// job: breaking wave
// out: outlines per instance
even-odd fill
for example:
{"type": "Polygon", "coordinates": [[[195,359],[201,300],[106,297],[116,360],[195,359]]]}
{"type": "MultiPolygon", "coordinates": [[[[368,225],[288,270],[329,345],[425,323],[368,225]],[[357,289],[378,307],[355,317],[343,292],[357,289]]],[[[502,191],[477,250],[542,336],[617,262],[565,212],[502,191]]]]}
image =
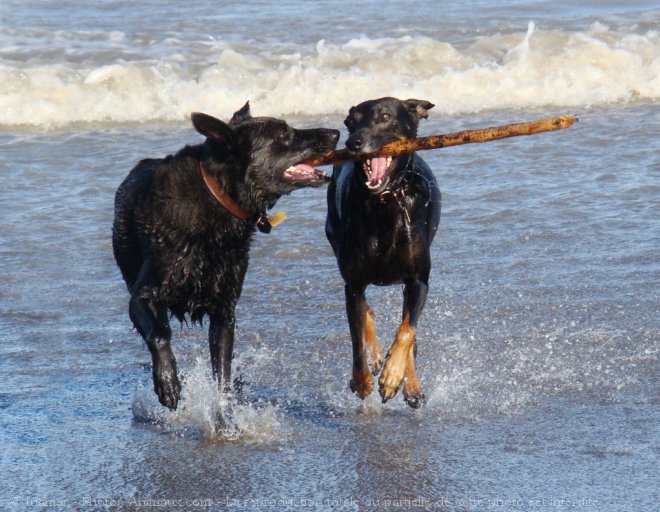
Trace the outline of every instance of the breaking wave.
{"type": "Polygon", "coordinates": [[[211,40],[189,42],[171,38],[147,44],[128,40],[124,33],[41,33],[29,35],[35,47],[30,51],[12,42],[28,36],[3,29],[6,45],[0,48],[0,127],[31,126],[48,128],[81,123],[120,123],[184,121],[191,112],[201,110],[226,118],[248,99],[258,115],[333,115],[345,112],[347,107],[362,100],[386,95],[425,98],[436,104],[436,111],[447,114],[461,114],[501,108],[580,107],[631,101],[656,102],[660,97],[660,30],[623,33],[596,21],[585,31],[538,30],[531,21],[526,32],[510,34],[493,34],[456,45],[435,38],[409,35],[396,38],[355,38],[343,44],[332,44],[322,40],[311,46],[289,44],[278,47],[252,47],[211,40]],[[56,41],[51,46],[35,44],[38,39],[56,41]]]}

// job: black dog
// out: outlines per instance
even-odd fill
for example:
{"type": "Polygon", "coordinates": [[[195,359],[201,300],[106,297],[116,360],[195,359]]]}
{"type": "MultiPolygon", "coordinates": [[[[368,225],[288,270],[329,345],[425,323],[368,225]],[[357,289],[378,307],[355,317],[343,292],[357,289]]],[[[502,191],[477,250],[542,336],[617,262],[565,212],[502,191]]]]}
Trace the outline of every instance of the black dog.
{"type": "Polygon", "coordinates": [[[224,391],[229,388],[234,338],[235,312],[248,264],[248,252],[255,227],[267,233],[271,226],[265,213],[281,196],[301,187],[316,187],[324,184],[330,179],[323,173],[300,163],[333,149],[339,137],[338,130],[320,129],[297,130],[290,127],[283,121],[271,118],[252,118],[247,103],[228,124],[205,114],[192,114],[193,125],[206,139],[203,144],[185,147],[175,155],[160,159],[144,159],[131,171],[116,193],[113,232],[114,254],[130,293],[129,311],[132,322],[147,344],[152,356],[154,386],[160,402],[171,409],[176,409],[180,390],[175,359],[170,347],[171,331],[169,325],[168,310],[182,322],[187,313],[194,322],[201,322],[205,314],[210,317],[209,342],[213,374],[224,391]]]}
{"type": "Polygon", "coordinates": [[[441,195],[432,172],[425,162],[414,153],[395,158],[375,158],[364,161],[359,160],[360,155],[372,152],[380,146],[395,139],[416,137],[418,123],[434,105],[426,101],[383,98],[365,102],[351,108],[345,122],[350,133],[345,146],[355,156],[356,161],[334,167],[333,178],[328,191],[328,214],[326,224],[326,234],[333,248],[345,286],[347,313],[353,348],[353,373],[350,385],[353,392],[364,400],[373,390],[373,379],[369,370],[378,375],[383,362],[375,332],[373,314],[366,301],[365,290],[369,284],[382,285],[404,283],[403,318],[379,379],[379,389],[384,403],[394,397],[402,384],[406,403],[416,408],[423,404],[424,396],[415,372],[416,340],[416,325],[426,301],[431,264],[430,247],[439,223],[441,195]],[[368,366],[367,349],[372,360],[368,366]]]}

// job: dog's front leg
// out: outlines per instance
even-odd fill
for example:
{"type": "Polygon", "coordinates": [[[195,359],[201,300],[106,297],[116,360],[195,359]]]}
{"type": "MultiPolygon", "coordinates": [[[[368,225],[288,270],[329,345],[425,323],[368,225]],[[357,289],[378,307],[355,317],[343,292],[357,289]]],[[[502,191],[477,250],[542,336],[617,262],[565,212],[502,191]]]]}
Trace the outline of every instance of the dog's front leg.
{"type": "Polygon", "coordinates": [[[406,284],[404,291],[403,320],[398,329],[395,340],[388,353],[384,369],[379,380],[379,391],[384,402],[394,397],[403,383],[404,398],[407,404],[416,409],[424,404],[424,396],[416,374],[415,366],[416,344],[416,332],[417,322],[425,304],[428,291],[428,284],[418,281],[406,284]]]}
{"type": "Polygon", "coordinates": [[[235,322],[233,315],[228,319],[223,318],[222,315],[214,314],[210,317],[209,336],[209,344],[213,376],[218,380],[218,385],[221,391],[228,392],[231,390],[231,365],[233,357],[234,336],[235,322]]]}
{"type": "Polygon", "coordinates": [[[365,324],[368,308],[364,293],[366,288],[365,286],[354,286],[347,284],[345,288],[347,314],[352,343],[353,355],[353,368],[352,379],[350,383],[351,390],[364,400],[373,390],[374,385],[373,378],[368,366],[367,349],[364,338],[365,332],[365,324]]]}
{"type": "Polygon", "coordinates": [[[180,385],[177,374],[176,361],[170,347],[171,331],[168,320],[166,307],[158,308],[151,302],[139,296],[139,291],[132,294],[129,306],[129,314],[134,325],[146,342],[152,357],[152,370],[154,386],[154,390],[158,396],[160,403],[172,410],[176,410],[180,394],[180,385]]]}

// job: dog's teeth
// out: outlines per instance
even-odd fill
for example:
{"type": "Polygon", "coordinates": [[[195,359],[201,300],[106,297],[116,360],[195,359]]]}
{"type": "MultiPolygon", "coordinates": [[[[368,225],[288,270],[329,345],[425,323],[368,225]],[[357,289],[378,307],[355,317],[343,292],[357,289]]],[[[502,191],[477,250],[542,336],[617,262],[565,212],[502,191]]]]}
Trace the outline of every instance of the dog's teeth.
{"type": "Polygon", "coordinates": [[[388,156],[386,161],[387,163],[388,168],[389,166],[390,165],[392,161],[392,157],[390,156],[388,156]]]}

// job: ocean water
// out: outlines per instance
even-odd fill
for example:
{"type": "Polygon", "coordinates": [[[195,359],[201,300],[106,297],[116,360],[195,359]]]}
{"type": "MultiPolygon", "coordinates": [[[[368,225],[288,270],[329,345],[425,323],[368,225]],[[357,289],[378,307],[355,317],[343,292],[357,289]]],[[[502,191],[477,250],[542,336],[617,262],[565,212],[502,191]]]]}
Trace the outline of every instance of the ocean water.
{"type": "MultiPolygon", "coordinates": [[[[660,6],[655,2],[494,0],[429,2],[222,2],[30,1],[3,0],[0,6],[0,384],[0,510],[238,510],[655,511],[659,508],[660,198],[660,6]],[[164,156],[200,139],[188,122],[190,111],[204,111],[225,119],[249,99],[254,114],[281,116],[296,126],[342,127],[345,112],[356,102],[386,95],[427,99],[436,105],[419,134],[437,134],[570,113],[581,120],[567,131],[424,152],[443,190],[443,218],[433,249],[431,291],[418,331],[418,372],[429,403],[415,412],[398,397],[383,406],[374,395],[362,404],[348,389],[351,359],[342,282],[324,232],[325,190],[298,191],[277,203],[289,218],[269,235],[256,234],[244,291],[238,307],[235,370],[245,381],[240,398],[219,395],[211,378],[205,328],[173,325],[173,346],[185,384],[179,410],[171,414],[159,405],[152,391],[149,353],[127,318],[127,293],[112,257],[110,240],[114,190],[139,158],[164,156]]],[[[383,346],[391,344],[401,312],[400,287],[368,289],[383,346]]]]}

